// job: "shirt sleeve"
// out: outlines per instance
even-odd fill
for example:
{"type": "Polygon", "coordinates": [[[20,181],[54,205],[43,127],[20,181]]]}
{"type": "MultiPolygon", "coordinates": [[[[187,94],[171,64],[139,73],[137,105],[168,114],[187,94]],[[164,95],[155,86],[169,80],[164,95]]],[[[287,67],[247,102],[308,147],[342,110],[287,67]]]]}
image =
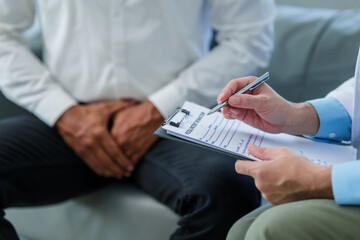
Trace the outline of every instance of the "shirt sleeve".
{"type": "Polygon", "coordinates": [[[311,137],[315,139],[326,140],[341,142],[339,141],[350,141],[351,135],[351,127],[352,121],[350,116],[348,112],[345,108],[337,99],[330,97],[318,99],[307,101],[312,104],[316,110],[320,121],[319,129],[315,136],[311,137]]]}
{"type": "Polygon", "coordinates": [[[35,7],[34,0],[5,0],[0,2],[0,88],[4,95],[9,99],[33,113],[48,125],[52,126],[56,121],[68,108],[77,103],[77,101],[67,93],[55,79],[48,70],[31,52],[26,46],[25,41],[22,35],[22,31],[30,27],[34,21],[35,15],[35,7]]]}
{"type": "Polygon", "coordinates": [[[332,168],[332,186],[334,198],[336,203],[340,205],[360,205],[360,190],[359,192],[360,186],[360,160],[356,161],[353,161],[335,165],[332,168]]]}
{"type": "MultiPolygon", "coordinates": [[[[345,107],[336,99],[332,97],[328,97],[309,101],[315,108],[318,114],[320,121],[320,126],[318,132],[313,138],[325,140],[342,141],[349,141],[351,136],[351,118],[345,107]]],[[[360,188],[360,161],[352,161],[340,164],[337,164],[332,167],[332,175],[331,177],[333,194],[335,199],[335,202],[340,205],[360,205],[360,192],[358,191],[360,188]]]]}
{"type": "Polygon", "coordinates": [[[172,82],[150,96],[149,99],[157,108],[165,118],[177,107],[182,105],[185,100],[192,101],[205,106],[210,107],[216,104],[216,98],[224,86],[232,79],[257,74],[260,69],[266,67],[269,63],[273,46],[273,21],[275,17],[275,3],[271,0],[207,0],[211,10],[211,25],[217,32],[217,38],[218,46],[213,49],[209,54],[182,71],[178,77],[172,82]]]}

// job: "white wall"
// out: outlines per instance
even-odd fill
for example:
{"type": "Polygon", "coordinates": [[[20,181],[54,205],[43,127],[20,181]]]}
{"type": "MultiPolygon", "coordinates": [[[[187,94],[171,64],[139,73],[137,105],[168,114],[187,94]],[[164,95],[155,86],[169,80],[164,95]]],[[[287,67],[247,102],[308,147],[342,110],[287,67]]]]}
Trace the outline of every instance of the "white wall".
{"type": "Polygon", "coordinates": [[[277,4],[292,5],[308,7],[332,8],[360,8],[360,0],[275,0],[277,4]]]}

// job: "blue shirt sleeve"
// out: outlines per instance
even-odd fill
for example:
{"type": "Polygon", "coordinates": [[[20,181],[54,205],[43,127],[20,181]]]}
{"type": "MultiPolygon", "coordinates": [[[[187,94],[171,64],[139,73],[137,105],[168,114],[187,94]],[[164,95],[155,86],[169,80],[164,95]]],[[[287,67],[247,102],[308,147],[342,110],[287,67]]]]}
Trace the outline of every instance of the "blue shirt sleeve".
{"type": "Polygon", "coordinates": [[[317,112],[320,122],[320,126],[318,131],[313,138],[321,140],[336,141],[338,142],[343,141],[350,141],[351,137],[351,126],[352,122],[351,118],[349,114],[345,108],[337,99],[328,97],[330,98],[324,98],[312,100],[307,102],[313,105],[317,112]]]}
{"type": "MultiPolygon", "coordinates": [[[[334,98],[323,98],[309,101],[317,111],[320,122],[320,126],[316,135],[311,138],[331,141],[349,141],[351,138],[351,127],[352,121],[350,116],[342,104],[334,98]]],[[[332,168],[331,178],[333,194],[335,199],[335,202],[340,205],[360,205],[360,161],[353,161],[335,165],[332,168]]]]}
{"type": "Polygon", "coordinates": [[[332,167],[332,171],[331,176],[333,194],[335,199],[335,202],[340,205],[360,205],[360,190],[359,192],[360,186],[360,160],[356,161],[353,161],[335,165],[332,167]]]}

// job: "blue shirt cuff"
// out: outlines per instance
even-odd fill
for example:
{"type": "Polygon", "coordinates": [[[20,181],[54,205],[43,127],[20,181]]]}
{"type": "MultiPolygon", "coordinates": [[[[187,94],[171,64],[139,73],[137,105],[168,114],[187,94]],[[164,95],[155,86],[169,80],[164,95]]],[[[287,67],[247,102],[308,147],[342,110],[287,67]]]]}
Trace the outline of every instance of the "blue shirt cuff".
{"type": "Polygon", "coordinates": [[[336,203],[340,205],[360,205],[360,161],[352,161],[341,164],[334,165],[332,168],[332,186],[334,198],[336,203]]]}
{"type": "Polygon", "coordinates": [[[317,112],[320,122],[320,126],[318,131],[313,138],[318,139],[336,141],[338,142],[343,141],[350,141],[351,137],[351,127],[352,121],[350,116],[343,105],[335,98],[327,97],[329,98],[324,98],[312,100],[307,102],[313,105],[317,112]]]}

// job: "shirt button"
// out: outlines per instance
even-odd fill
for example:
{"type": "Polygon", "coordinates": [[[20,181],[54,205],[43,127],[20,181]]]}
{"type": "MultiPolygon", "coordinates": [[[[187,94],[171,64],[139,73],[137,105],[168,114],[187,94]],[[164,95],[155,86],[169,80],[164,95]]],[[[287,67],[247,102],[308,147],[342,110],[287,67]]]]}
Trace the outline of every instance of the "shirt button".
{"type": "Polygon", "coordinates": [[[336,136],[336,134],[334,133],[330,133],[329,136],[329,138],[335,138],[336,136]]]}

